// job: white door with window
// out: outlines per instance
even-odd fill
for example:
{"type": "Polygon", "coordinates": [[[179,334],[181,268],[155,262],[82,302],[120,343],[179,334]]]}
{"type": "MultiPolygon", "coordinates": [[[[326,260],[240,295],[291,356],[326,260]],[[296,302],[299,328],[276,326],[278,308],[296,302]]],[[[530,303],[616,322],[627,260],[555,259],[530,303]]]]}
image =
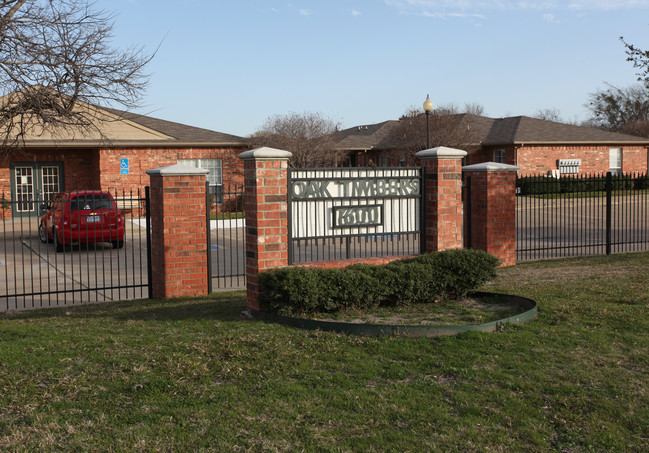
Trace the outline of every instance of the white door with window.
{"type": "Polygon", "coordinates": [[[56,162],[38,162],[20,163],[10,163],[12,199],[18,203],[13,204],[14,215],[28,215],[37,213],[40,204],[45,203],[51,199],[55,193],[63,191],[63,164],[56,162]]]}

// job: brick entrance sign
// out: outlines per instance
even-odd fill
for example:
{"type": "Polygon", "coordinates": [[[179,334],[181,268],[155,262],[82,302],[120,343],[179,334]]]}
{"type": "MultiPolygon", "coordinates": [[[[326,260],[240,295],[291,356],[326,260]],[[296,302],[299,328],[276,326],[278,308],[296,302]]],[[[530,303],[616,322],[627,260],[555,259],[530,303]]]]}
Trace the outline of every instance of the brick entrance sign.
{"type": "Polygon", "coordinates": [[[152,294],[154,298],[167,298],[202,295],[207,294],[208,285],[207,246],[207,231],[205,183],[208,170],[180,165],[175,165],[146,171],[150,180],[151,226],[152,294]]]}

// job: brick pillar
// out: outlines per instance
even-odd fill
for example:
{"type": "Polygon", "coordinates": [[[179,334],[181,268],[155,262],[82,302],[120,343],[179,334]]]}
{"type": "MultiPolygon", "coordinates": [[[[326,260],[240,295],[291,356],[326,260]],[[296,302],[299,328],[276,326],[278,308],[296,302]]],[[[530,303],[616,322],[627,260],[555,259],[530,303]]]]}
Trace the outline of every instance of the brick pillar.
{"type": "Polygon", "coordinates": [[[425,170],[425,210],[426,214],[425,251],[428,252],[463,247],[462,160],[467,153],[461,150],[444,147],[439,147],[418,152],[416,156],[425,170]]]}
{"type": "Polygon", "coordinates": [[[518,166],[488,162],[463,167],[465,182],[470,176],[471,210],[470,234],[471,236],[471,248],[483,250],[499,258],[502,266],[516,265],[516,174],[518,166]]]}
{"type": "Polygon", "coordinates": [[[289,152],[265,147],[240,153],[238,157],[244,161],[244,174],[245,182],[244,205],[246,216],[246,257],[247,303],[248,312],[260,311],[258,274],[266,270],[278,267],[288,266],[288,228],[287,205],[287,177],[288,159],[293,155],[289,152]]]}
{"type": "Polygon", "coordinates": [[[152,290],[154,298],[169,298],[207,294],[208,285],[207,264],[207,237],[206,200],[205,185],[207,170],[180,165],[175,165],[146,171],[150,175],[151,233],[152,290]]]}

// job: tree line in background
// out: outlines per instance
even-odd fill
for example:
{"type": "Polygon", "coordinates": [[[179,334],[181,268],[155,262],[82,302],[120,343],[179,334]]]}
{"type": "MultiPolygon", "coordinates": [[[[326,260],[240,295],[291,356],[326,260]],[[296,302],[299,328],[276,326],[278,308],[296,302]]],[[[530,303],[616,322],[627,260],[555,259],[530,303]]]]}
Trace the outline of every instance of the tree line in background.
{"type": "MultiPolygon", "coordinates": [[[[293,155],[289,163],[293,167],[302,168],[312,166],[316,164],[324,166],[336,166],[346,163],[349,158],[349,151],[336,148],[339,138],[340,124],[319,113],[305,112],[271,116],[265,122],[260,131],[251,136],[252,146],[257,147],[265,146],[290,151],[293,155]]],[[[432,147],[441,145],[458,148],[466,149],[477,143],[470,125],[470,119],[461,114],[467,113],[481,116],[484,107],[476,104],[466,104],[463,109],[452,104],[441,107],[432,112],[430,117],[431,131],[430,142],[432,147]]],[[[426,118],[414,105],[406,111],[391,129],[390,134],[383,139],[382,147],[399,150],[402,154],[414,153],[426,148],[426,118]]]]}

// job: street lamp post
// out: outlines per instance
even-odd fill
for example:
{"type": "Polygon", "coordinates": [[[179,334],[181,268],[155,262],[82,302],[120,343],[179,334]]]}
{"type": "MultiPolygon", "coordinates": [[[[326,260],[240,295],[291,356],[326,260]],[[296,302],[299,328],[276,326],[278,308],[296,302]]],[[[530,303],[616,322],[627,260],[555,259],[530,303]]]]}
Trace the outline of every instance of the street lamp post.
{"type": "Polygon", "coordinates": [[[433,104],[429,97],[427,94],[427,98],[423,104],[423,109],[426,115],[427,121],[427,140],[426,145],[428,150],[430,147],[430,131],[429,120],[430,114],[433,110],[433,104]]]}

